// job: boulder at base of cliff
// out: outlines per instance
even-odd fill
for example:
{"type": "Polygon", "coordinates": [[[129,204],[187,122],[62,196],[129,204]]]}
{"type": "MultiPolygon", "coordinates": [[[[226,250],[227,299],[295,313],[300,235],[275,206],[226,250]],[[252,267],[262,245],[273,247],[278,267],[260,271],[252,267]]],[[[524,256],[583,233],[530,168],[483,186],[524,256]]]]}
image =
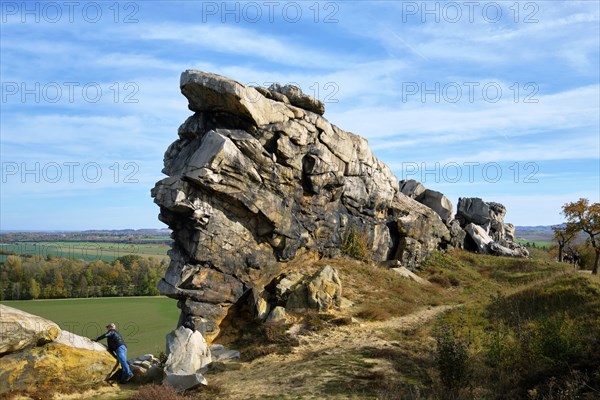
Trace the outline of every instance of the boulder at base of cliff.
{"type": "Polygon", "coordinates": [[[328,265],[324,265],[317,273],[315,273],[308,285],[308,302],[311,307],[321,311],[325,311],[331,308],[340,306],[342,295],[342,285],[337,270],[328,265]]]}
{"type": "Polygon", "coordinates": [[[201,373],[202,369],[212,361],[210,349],[202,335],[199,331],[194,331],[185,327],[181,326],[167,335],[167,351],[168,357],[164,369],[165,378],[164,382],[180,390],[186,390],[201,385],[208,385],[207,381],[201,373]]]}
{"type": "Polygon", "coordinates": [[[50,343],[37,347],[33,347],[3,356],[0,360],[0,393],[6,393],[16,391],[42,390],[46,387],[54,389],[67,389],[85,388],[102,382],[106,380],[115,366],[116,360],[106,350],[98,351],[79,348],[57,343],[50,343]]]}
{"type": "Polygon", "coordinates": [[[14,352],[29,346],[40,345],[53,341],[58,337],[61,331],[57,324],[41,317],[33,315],[11,307],[0,304],[0,319],[1,323],[0,340],[0,355],[14,352]]]}
{"type": "Polygon", "coordinates": [[[0,394],[18,391],[42,391],[46,388],[51,389],[83,389],[106,380],[116,366],[116,361],[108,352],[105,347],[88,339],[60,329],[54,322],[45,319],[8,306],[0,305],[0,341],[2,352],[0,359],[0,394]]]}

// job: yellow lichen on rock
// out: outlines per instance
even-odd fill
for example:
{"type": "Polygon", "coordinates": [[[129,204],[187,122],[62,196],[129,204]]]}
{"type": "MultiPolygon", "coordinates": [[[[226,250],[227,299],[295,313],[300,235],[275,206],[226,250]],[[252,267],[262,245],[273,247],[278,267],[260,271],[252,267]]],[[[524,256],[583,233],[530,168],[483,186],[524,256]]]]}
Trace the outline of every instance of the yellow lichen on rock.
{"type": "Polygon", "coordinates": [[[107,352],[89,350],[67,346],[55,343],[50,343],[40,347],[34,347],[15,353],[6,355],[0,358],[0,393],[30,390],[34,388],[38,390],[45,388],[59,388],[78,387],[100,383],[106,379],[115,366],[116,360],[107,352]]]}

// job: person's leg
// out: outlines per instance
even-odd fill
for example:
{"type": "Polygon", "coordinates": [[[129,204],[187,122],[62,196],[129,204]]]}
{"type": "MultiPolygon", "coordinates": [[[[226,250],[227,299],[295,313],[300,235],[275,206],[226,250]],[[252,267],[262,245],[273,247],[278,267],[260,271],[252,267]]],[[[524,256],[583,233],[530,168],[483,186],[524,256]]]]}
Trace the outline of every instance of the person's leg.
{"type": "Polygon", "coordinates": [[[121,365],[122,370],[121,375],[121,379],[122,381],[126,381],[132,374],[132,373],[127,362],[127,350],[126,346],[121,345],[123,346],[118,347],[115,352],[118,360],[121,365]]]}

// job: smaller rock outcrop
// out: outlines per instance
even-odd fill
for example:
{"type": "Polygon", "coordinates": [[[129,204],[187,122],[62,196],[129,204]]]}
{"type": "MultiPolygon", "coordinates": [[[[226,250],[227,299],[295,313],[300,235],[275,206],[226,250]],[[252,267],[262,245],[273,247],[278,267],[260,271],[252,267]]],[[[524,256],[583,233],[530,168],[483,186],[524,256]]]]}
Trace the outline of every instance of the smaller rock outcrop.
{"type": "Polygon", "coordinates": [[[0,326],[2,330],[0,337],[3,352],[0,359],[0,394],[16,391],[39,390],[45,387],[87,387],[91,384],[101,383],[109,377],[117,365],[115,360],[103,346],[88,339],[60,329],[55,322],[0,304],[0,326]]]}
{"type": "Polygon", "coordinates": [[[201,385],[208,385],[206,378],[202,374],[202,369],[212,361],[210,350],[202,334],[198,331],[194,331],[181,325],[180,327],[168,334],[166,339],[167,343],[167,358],[164,368],[164,382],[180,390],[186,390],[201,385]]]}
{"type": "Polygon", "coordinates": [[[342,284],[337,270],[329,265],[324,265],[311,275],[305,272],[297,271],[282,274],[274,278],[272,282],[265,286],[264,290],[249,299],[257,317],[268,322],[285,322],[288,318],[286,311],[306,309],[314,309],[322,312],[341,306],[342,296],[342,284]]]}
{"type": "MultiPolygon", "coordinates": [[[[399,186],[401,193],[434,211],[441,219],[448,230],[448,234],[438,227],[434,234],[428,233],[421,236],[431,239],[439,236],[441,240],[429,243],[424,249],[437,248],[441,243],[457,248],[463,248],[485,254],[514,257],[528,257],[529,253],[525,248],[515,242],[514,225],[505,223],[506,207],[500,203],[484,201],[480,198],[460,198],[457,207],[456,215],[453,217],[453,206],[449,199],[441,193],[427,188],[421,183],[414,180],[402,180],[399,186]]],[[[395,257],[405,266],[412,270],[417,264],[406,257],[395,257]]],[[[420,253],[415,258],[416,262],[431,252],[421,255],[419,246],[414,245],[412,250],[420,253]]],[[[405,230],[413,225],[404,223],[400,231],[405,230]]],[[[408,240],[414,243],[414,232],[408,240]]]]}
{"type": "Polygon", "coordinates": [[[308,303],[311,308],[315,308],[319,311],[325,311],[331,308],[340,306],[342,295],[342,285],[337,270],[328,265],[325,265],[315,274],[307,285],[308,299],[308,303]]]}
{"type": "Polygon", "coordinates": [[[134,383],[142,384],[153,383],[159,383],[163,380],[164,372],[159,359],[150,354],[147,354],[127,361],[134,376],[131,381],[134,383]]]}
{"type": "Polygon", "coordinates": [[[467,234],[465,241],[465,249],[485,254],[513,257],[528,257],[529,253],[527,249],[515,242],[514,234],[515,230],[514,225],[510,224],[504,223],[504,217],[506,214],[506,210],[505,206],[499,203],[491,202],[486,202],[479,198],[460,198],[457,207],[456,219],[467,234]]]}

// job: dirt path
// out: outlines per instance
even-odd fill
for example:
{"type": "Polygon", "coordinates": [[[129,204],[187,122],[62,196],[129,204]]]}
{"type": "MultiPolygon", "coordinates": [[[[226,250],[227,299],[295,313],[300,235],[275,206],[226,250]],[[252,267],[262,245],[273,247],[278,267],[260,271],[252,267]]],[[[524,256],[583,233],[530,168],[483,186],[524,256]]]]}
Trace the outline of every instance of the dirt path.
{"type": "Polygon", "coordinates": [[[325,331],[299,336],[300,345],[294,348],[292,353],[283,355],[271,354],[248,363],[242,363],[239,370],[222,372],[208,375],[209,384],[223,387],[222,399],[301,398],[305,399],[340,398],[348,398],[347,394],[324,393],[322,389],[349,378],[349,373],[368,367],[369,370],[390,368],[389,362],[373,360],[366,363],[359,350],[367,348],[383,348],[403,345],[395,341],[386,340],[381,330],[387,330],[397,332],[410,331],[432,320],[439,315],[458,306],[443,305],[420,310],[405,316],[393,318],[382,322],[366,322],[333,328],[325,331]]]}
{"type": "Polygon", "coordinates": [[[362,346],[371,346],[375,347],[390,343],[379,337],[376,333],[385,328],[392,329],[398,331],[409,331],[416,328],[433,319],[439,315],[457,307],[449,305],[440,306],[423,309],[413,313],[404,316],[392,318],[386,321],[374,322],[364,322],[357,324],[347,326],[343,326],[331,331],[309,335],[301,336],[300,340],[301,346],[296,349],[300,352],[315,352],[326,351],[332,349],[352,349],[362,346]]]}

